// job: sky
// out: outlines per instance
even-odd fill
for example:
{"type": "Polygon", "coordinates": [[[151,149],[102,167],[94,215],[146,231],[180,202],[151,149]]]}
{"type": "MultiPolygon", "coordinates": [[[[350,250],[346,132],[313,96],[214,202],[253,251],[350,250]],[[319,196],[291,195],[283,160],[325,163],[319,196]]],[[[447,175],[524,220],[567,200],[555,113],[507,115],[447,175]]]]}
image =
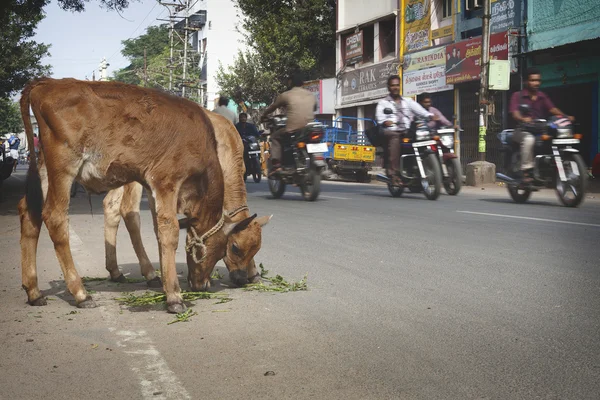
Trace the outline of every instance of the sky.
{"type": "Polygon", "coordinates": [[[43,64],[50,64],[52,68],[52,77],[57,78],[73,77],[79,79],[92,79],[92,72],[95,71],[96,80],[99,78],[99,65],[103,57],[107,58],[108,64],[108,76],[112,76],[114,71],[127,66],[130,62],[121,55],[122,41],[142,35],[148,26],[163,23],[165,21],[157,21],[157,17],[167,19],[168,13],[166,7],[162,6],[155,0],[133,0],[129,7],[120,14],[115,11],[101,8],[97,0],[86,3],[86,10],[81,13],[73,13],[60,9],[56,0],[52,0],[51,4],[45,7],[46,17],[38,25],[35,38],[36,41],[51,45],[50,52],[51,56],[43,59],[43,64]]]}

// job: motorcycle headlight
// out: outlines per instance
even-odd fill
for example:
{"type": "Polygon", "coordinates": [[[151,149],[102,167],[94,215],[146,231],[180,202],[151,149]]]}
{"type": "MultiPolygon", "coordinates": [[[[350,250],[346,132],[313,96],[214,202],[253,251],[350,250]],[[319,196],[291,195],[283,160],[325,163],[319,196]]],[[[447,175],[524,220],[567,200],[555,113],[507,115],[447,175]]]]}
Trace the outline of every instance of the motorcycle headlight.
{"type": "Polygon", "coordinates": [[[573,136],[573,133],[571,128],[557,128],[557,133],[556,137],[559,138],[569,138],[573,136]]]}
{"type": "Polygon", "coordinates": [[[250,149],[253,150],[257,150],[259,149],[259,145],[256,143],[251,143],[249,146],[250,149]]]}
{"type": "Polygon", "coordinates": [[[454,137],[451,135],[442,135],[440,139],[442,145],[448,148],[452,148],[454,143],[454,137]]]}
{"type": "Polygon", "coordinates": [[[418,141],[427,140],[431,138],[431,135],[429,130],[417,130],[416,133],[416,140],[418,141]]]}

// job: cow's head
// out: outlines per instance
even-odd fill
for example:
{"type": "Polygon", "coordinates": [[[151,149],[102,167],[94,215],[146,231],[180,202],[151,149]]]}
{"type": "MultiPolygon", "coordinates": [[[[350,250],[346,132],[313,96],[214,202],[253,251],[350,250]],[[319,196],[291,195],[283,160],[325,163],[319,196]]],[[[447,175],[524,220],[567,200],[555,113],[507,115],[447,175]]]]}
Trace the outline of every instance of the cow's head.
{"type": "MultiPolygon", "coordinates": [[[[210,274],[218,261],[223,258],[229,271],[231,281],[240,286],[248,283],[248,268],[255,270],[253,258],[261,247],[262,226],[266,225],[272,216],[257,217],[256,214],[234,223],[229,217],[224,217],[224,224],[218,232],[208,237],[203,243],[205,247],[197,250],[195,259],[192,251],[187,251],[188,281],[192,291],[206,291],[210,286],[210,274]]],[[[195,220],[184,219],[180,221],[180,228],[188,228],[188,243],[194,236],[189,228],[194,227],[196,231],[200,231],[195,220]]]]}

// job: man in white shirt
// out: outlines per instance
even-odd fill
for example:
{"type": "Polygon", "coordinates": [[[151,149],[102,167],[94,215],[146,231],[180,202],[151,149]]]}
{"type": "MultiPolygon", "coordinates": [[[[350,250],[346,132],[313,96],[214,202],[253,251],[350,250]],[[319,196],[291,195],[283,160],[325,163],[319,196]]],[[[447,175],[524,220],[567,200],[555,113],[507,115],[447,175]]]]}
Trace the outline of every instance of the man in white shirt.
{"type": "Polygon", "coordinates": [[[218,104],[220,105],[212,111],[223,116],[232,122],[234,125],[238,123],[238,118],[237,114],[227,107],[229,103],[229,98],[222,96],[220,96],[218,104]]]}
{"type": "Polygon", "coordinates": [[[388,78],[388,85],[389,95],[385,98],[379,101],[376,108],[376,119],[378,124],[384,126],[384,133],[387,143],[387,147],[384,152],[384,156],[386,172],[394,184],[401,185],[401,182],[398,176],[401,147],[401,136],[409,130],[412,120],[416,116],[426,119],[430,118],[434,120],[438,119],[435,115],[427,111],[419,104],[415,101],[409,98],[404,98],[400,96],[400,77],[397,75],[393,75],[388,78]],[[385,114],[384,111],[387,107],[392,110],[392,114],[385,114]]]}

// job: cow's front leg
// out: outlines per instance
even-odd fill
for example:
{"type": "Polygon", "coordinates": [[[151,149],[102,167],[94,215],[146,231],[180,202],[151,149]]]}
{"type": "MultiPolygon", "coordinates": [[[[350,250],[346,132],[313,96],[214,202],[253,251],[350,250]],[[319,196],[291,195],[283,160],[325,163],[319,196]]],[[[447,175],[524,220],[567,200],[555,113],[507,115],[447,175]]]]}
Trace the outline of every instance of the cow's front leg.
{"type": "Polygon", "coordinates": [[[158,238],[159,238],[159,248],[161,255],[161,270],[163,289],[166,295],[167,303],[167,311],[171,313],[180,313],[186,310],[181,294],[176,269],[175,254],[178,246],[179,232],[179,228],[176,211],[177,202],[176,191],[171,189],[163,192],[155,191],[158,238]]]}
{"type": "Polygon", "coordinates": [[[48,176],[49,182],[47,198],[43,208],[42,217],[54,245],[55,251],[68,289],[74,297],[79,308],[89,308],[96,307],[96,304],[88,294],[78,273],[75,268],[69,242],[69,227],[68,210],[70,198],[70,190],[73,178],[65,174],[55,176],[48,176]]]}

